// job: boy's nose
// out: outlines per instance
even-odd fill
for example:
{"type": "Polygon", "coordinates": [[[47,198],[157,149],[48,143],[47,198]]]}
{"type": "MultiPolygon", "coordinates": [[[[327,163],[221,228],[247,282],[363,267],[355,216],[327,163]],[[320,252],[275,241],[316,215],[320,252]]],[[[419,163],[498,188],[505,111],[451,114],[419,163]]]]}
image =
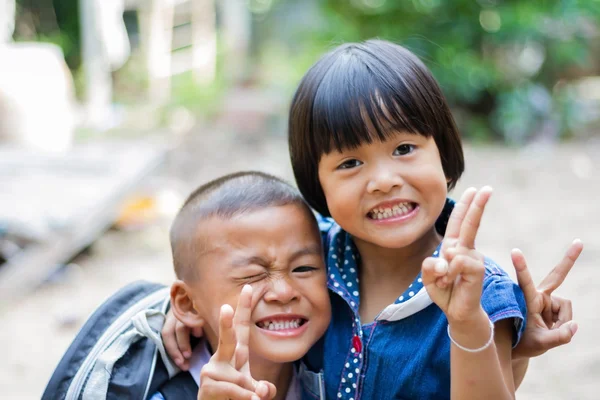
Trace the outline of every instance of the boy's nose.
{"type": "Polygon", "coordinates": [[[283,278],[278,278],[271,281],[269,287],[268,291],[265,293],[264,298],[267,301],[274,301],[282,303],[288,303],[298,298],[298,293],[293,286],[287,279],[282,277],[283,278]]]}
{"type": "Polygon", "coordinates": [[[390,192],[393,188],[402,186],[404,182],[400,174],[396,171],[387,163],[381,163],[373,168],[369,176],[369,180],[367,183],[367,189],[368,193],[372,193],[379,192],[386,193],[390,192]]]}

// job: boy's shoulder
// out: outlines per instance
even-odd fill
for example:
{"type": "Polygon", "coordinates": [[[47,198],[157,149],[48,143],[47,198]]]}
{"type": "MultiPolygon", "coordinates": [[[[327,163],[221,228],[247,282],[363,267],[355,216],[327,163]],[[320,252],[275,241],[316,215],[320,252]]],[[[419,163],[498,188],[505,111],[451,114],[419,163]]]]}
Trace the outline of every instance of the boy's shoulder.
{"type": "Polygon", "coordinates": [[[67,398],[113,398],[116,391],[128,398],[145,398],[148,393],[152,393],[153,387],[158,387],[175,375],[179,371],[165,353],[160,334],[169,302],[169,288],[160,284],[138,281],[123,288],[108,298],[88,319],[74,339],[56,368],[45,390],[42,399],[67,398]]]}

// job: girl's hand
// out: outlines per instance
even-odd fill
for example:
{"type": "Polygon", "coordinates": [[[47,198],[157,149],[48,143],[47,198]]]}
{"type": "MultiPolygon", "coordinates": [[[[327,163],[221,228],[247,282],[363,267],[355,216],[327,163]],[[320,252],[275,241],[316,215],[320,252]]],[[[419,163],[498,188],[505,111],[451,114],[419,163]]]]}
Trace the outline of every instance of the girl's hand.
{"type": "Polygon", "coordinates": [[[446,233],[439,258],[430,257],[424,260],[422,267],[422,280],[431,299],[442,309],[451,325],[457,323],[481,321],[483,310],[480,305],[485,268],[483,255],[475,250],[475,240],[484,210],[492,192],[491,188],[485,187],[478,191],[473,188],[467,189],[455,207],[448,222],[446,233]]]}
{"type": "Polygon", "coordinates": [[[252,294],[252,286],[246,285],[242,290],[235,313],[229,305],[222,306],[220,315],[219,338],[218,348],[208,364],[201,369],[200,384],[198,395],[198,400],[219,400],[223,399],[242,400],[268,400],[273,399],[276,393],[276,388],[272,383],[264,381],[257,382],[251,377],[249,365],[249,351],[248,346],[249,340],[252,294]]]}
{"type": "Polygon", "coordinates": [[[527,324],[521,340],[518,345],[513,351],[513,358],[528,358],[538,356],[553,348],[570,342],[577,330],[578,326],[572,319],[572,306],[569,300],[552,295],[553,291],[560,286],[573,266],[583,249],[583,245],[580,240],[575,240],[570,246],[562,260],[546,277],[536,289],[527,266],[526,260],[520,250],[516,249],[511,252],[513,264],[516,270],[519,284],[524,293],[527,304],[527,324]]]}
{"type": "Polygon", "coordinates": [[[163,342],[168,355],[176,364],[181,370],[186,371],[189,369],[189,359],[192,354],[190,339],[190,335],[197,337],[203,337],[203,331],[201,327],[191,329],[178,320],[170,309],[167,313],[165,321],[161,333],[163,342]]]}

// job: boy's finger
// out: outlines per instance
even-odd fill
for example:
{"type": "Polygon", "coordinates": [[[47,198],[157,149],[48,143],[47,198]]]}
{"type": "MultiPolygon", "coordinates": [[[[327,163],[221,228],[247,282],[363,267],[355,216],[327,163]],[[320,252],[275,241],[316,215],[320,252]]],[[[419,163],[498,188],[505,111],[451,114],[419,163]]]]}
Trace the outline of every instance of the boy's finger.
{"type": "Polygon", "coordinates": [[[520,249],[513,249],[511,252],[511,257],[513,265],[516,271],[517,279],[519,285],[524,294],[525,299],[528,306],[534,303],[538,295],[538,292],[533,281],[530,273],[524,256],[520,249]]]}
{"type": "Polygon", "coordinates": [[[572,320],[573,316],[572,304],[570,300],[560,298],[556,296],[552,296],[552,311],[555,317],[553,322],[555,322],[554,329],[558,328],[562,325],[572,320]]]}
{"type": "MultiPolygon", "coordinates": [[[[216,398],[221,399],[223,398],[239,400],[254,400],[259,398],[254,391],[248,390],[233,383],[220,381],[210,381],[207,385],[203,384],[201,387],[201,394],[205,395],[209,398],[216,398]]],[[[203,398],[199,394],[199,399],[203,398]]]]}
{"type": "Polygon", "coordinates": [[[488,186],[485,186],[477,192],[467,211],[460,228],[459,239],[459,244],[470,249],[475,249],[475,241],[484,211],[492,192],[492,188],[488,186]]]}
{"type": "MultiPolygon", "coordinates": [[[[248,348],[250,331],[251,317],[252,293],[252,287],[249,285],[245,285],[242,290],[238,299],[237,307],[233,318],[233,322],[237,340],[235,369],[241,370],[248,361],[248,348]]],[[[249,372],[249,368],[245,372],[249,372]]]]}
{"type": "Polygon", "coordinates": [[[259,381],[256,386],[256,388],[255,393],[259,396],[261,400],[270,400],[275,398],[276,394],[276,388],[274,384],[270,382],[266,381],[259,381]]]}
{"type": "Polygon", "coordinates": [[[575,239],[570,246],[562,260],[556,266],[542,281],[539,287],[540,290],[548,294],[550,294],[560,286],[576,262],[583,249],[583,244],[579,239],[575,239]]]}
{"type": "Polygon", "coordinates": [[[243,374],[236,370],[226,362],[224,363],[216,363],[212,360],[202,368],[200,376],[200,382],[202,383],[207,380],[222,381],[231,383],[251,391],[255,391],[255,383],[252,378],[243,374]]]}
{"type": "Polygon", "coordinates": [[[477,192],[476,188],[468,188],[463,194],[458,202],[455,206],[448,221],[442,245],[442,253],[453,239],[458,239],[463,221],[466,215],[467,211],[477,192]]]}
{"type": "Polygon", "coordinates": [[[216,361],[230,363],[233,359],[235,353],[235,349],[237,344],[235,331],[233,327],[233,309],[228,305],[226,304],[221,307],[219,322],[219,344],[216,352],[214,355],[216,361]]]}

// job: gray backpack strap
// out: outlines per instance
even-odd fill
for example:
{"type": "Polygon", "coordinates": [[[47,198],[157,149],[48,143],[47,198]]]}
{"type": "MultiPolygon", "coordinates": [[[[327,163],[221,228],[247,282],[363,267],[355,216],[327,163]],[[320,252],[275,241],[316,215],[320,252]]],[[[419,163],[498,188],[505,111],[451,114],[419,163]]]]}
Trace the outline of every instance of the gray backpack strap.
{"type": "Polygon", "coordinates": [[[180,370],[171,360],[168,356],[164,347],[160,334],[165,318],[165,314],[160,310],[151,309],[138,312],[131,320],[132,324],[128,331],[123,333],[109,346],[99,355],[89,376],[83,394],[83,399],[106,399],[109,385],[112,374],[114,365],[122,358],[132,345],[143,338],[148,338],[156,345],[170,378],[176,375],[180,370]]]}

